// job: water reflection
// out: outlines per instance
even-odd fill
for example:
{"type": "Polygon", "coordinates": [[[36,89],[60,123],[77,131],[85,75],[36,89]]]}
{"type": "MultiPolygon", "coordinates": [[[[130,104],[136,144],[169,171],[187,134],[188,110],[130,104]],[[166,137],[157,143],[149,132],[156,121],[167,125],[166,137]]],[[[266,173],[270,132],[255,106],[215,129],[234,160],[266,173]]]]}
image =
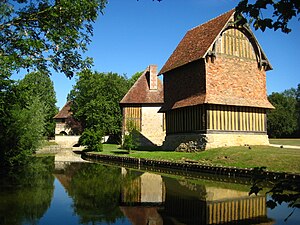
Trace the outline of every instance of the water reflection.
{"type": "Polygon", "coordinates": [[[123,186],[121,202],[123,213],[131,220],[132,224],[154,224],[158,225],[163,224],[221,224],[225,223],[244,224],[255,224],[271,222],[267,217],[266,202],[266,196],[256,196],[248,197],[248,189],[241,190],[241,186],[237,185],[235,189],[231,189],[194,183],[188,180],[182,179],[180,180],[148,173],[145,173],[131,181],[131,185],[127,186],[123,186]],[[153,200],[153,195],[157,197],[153,200]]]}
{"type": "MultiPolygon", "coordinates": [[[[272,219],[268,217],[268,211],[266,207],[266,195],[248,197],[249,186],[240,184],[233,184],[209,180],[193,179],[187,179],[183,177],[174,177],[116,167],[87,163],[61,163],[55,165],[54,177],[51,173],[51,166],[35,166],[24,175],[1,179],[0,192],[0,224],[106,224],[163,225],[206,224],[275,224],[276,215],[272,215],[272,219]]],[[[283,224],[282,219],[278,224],[283,224]]],[[[296,222],[300,223],[298,218],[296,222]]]]}
{"type": "Polygon", "coordinates": [[[66,166],[64,173],[56,173],[55,176],[65,188],[68,194],[73,200],[73,210],[79,217],[81,225],[90,223],[95,224],[96,222],[115,223],[118,218],[124,217],[119,207],[119,201],[122,179],[123,178],[121,173],[120,168],[103,166],[97,164],[81,163],[72,163],[66,166]]]}
{"type": "Polygon", "coordinates": [[[34,158],[31,163],[30,163],[20,171],[11,171],[10,173],[6,171],[1,175],[0,184],[0,224],[10,224],[14,225],[23,224],[37,224],[40,219],[48,209],[50,205],[54,188],[53,184],[54,178],[51,173],[53,170],[53,158],[34,158]]]}

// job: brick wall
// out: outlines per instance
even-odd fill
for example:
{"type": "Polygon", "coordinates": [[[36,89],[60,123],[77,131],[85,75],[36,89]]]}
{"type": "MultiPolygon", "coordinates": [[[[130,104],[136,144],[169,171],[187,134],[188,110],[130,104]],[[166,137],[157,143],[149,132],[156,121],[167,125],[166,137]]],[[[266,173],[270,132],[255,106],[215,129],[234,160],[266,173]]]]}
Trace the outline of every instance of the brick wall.
{"type": "Polygon", "coordinates": [[[175,69],[171,71],[164,74],[164,97],[165,105],[169,105],[173,106],[177,102],[188,98],[194,96],[198,95],[205,94],[205,71],[204,60],[200,60],[196,61],[175,69]]]}
{"type": "Polygon", "coordinates": [[[258,69],[258,66],[256,60],[251,60],[223,55],[217,55],[216,59],[212,63],[210,59],[206,65],[206,101],[221,104],[232,104],[250,106],[264,107],[269,104],[267,99],[266,82],[266,71],[258,69]]]}

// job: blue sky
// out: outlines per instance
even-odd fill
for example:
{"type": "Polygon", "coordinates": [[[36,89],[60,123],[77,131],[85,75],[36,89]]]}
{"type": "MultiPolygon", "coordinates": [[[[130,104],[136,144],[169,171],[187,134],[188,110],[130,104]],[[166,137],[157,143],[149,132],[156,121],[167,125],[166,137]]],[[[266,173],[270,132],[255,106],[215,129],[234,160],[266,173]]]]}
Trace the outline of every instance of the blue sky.
{"type": "MultiPolygon", "coordinates": [[[[121,74],[125,74],[129,77],[138,71],[142,71],[150,64],[157,64],[159,69],[162,67],[175,48],[188,30],[205,22],[235,7],[238,1],[233,0],[164,0],[160,2],[149,0],[111,0],[104,11],[104,15],[100,15],[94,26],[94,35],[92,38],[92,42],[86,55],[94,58],[94,65],[92,69],[101,72],[115,72],[121,74]]],[[[259,31],[254,32],[257,38],[273,67],[273,71],[267,72],[267,86],[268,94],[275,92],[279,92],[292,87],[296,87],[300,80],[299,72],[300,34],[300,21],[294,19],[289,26],[294,30],[289,34],[284,34],[279,31],[267,31],[263,32],[259,31]]],[[[62,74],[53,74],[52,78],[57,96],[57,106],[61,108],[65,103],[67,95],[76,81],[76,77],[70,80],[62,74]]]]}

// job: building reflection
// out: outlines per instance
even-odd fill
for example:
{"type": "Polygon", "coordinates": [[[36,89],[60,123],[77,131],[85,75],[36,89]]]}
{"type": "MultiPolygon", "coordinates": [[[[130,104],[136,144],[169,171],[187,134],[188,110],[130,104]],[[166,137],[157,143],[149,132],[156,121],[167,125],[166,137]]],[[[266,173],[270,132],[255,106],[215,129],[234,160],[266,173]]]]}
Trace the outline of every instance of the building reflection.
{"type": "MultiPolygon", "coordinates": [[[[120,207],[125,216],[128,217],[132,224],[137,225],[163,225],[204,224],[273,224],[274,222],[267,218],[266,200],[266,196],[248,196],[248,187],[240,187],[241,185],[235,189],[224,187],[219,187],[212,183],[214,185],[192,183],[188,180],[179,180],[146,172],[137,177],[130,182],[123,186],[121,193],[121,200],[120,207]]],[[[122,169],[122,174],[126,177],[126,170],[122,169]]]]}
{"type": "MultiPolygon", "coordinates": [[[[133,225],[175,225],[212,224],[275,224],[272,220],[267,217],[266,200],[266,195],[248,196],[250,187],[245,185],[197,179],[193,180],[177,177],[176,178],[166,177],[156,174],[117,168],[114,170],[114,174],[108,175],[109,168],[101,165],[93,165],[78,163],[72,163],[70,164],[56,164],[55,176],[61,183],[72,198],[76,199],[75,211],[80,212],[84,209],[89,208],[96,215],[102,215],[108,206],[102,203],[112,204],[118,209],[117,218],[124,216],[128,218],[133,225]],[[88,187],[79,189],[76,185],[79,182],[88,187]],[[100,191],[106,188],[106,192],[102,195],[100,191]],[[94,193],[90,199],[86,197],[94,193]],[[76,183],[72,182],[76,176],[76,183]],[[114,182],[108,182],[109,179],[114,182]],[[107,202],[108,198],[112,200],[107,202]],[[120,183],[117,182],[116,177],[120,183]]],[[[85,218],[85,213],[81,218],[85,218]]]]}

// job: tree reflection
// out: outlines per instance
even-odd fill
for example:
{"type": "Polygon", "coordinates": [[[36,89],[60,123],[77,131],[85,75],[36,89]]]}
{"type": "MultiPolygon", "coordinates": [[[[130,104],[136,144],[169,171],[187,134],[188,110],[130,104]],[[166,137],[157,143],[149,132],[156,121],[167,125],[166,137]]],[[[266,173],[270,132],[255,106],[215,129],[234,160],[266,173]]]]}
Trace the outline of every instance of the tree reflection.
{"type": "Polygon", "coordinates": [[[270,181],[261,173],[265,171],[266,167],[261,167],[259,168],[254,168],[253,184],[250,189],[249,195],[254,194],[256,195],[265,188],[267,181],[271,188],[266,192],[271,198],[266,202],[267,208],[273,209],[284,202],[288,204],[288,207],[293,208],[292,212],[284,219],[287,221],[289,217],[293,214],[296,208],[300,208],[300,179],[280,179],[276,181],[270,181]]]}
{"type": "Polygon", "coordinates": [[[69,195],[73,198],[74,208],[74,212],[79,215],[81,220],[80,222],[84,224],[99,222],[114,223],[116,219],[124,217],[119,208],[119,204],[121,185],[124,180],[122,176],[120,168],[108,167],[97,164],[82,164],[79,170],[73,175],[68,191],[69,195]]]}
{"type": "Polygon", "coordinates": [[[54,164],[53,161],[53,157],[36,158],[34,157],[26,166],[13,170],[7,171],[7,168],[1,168],[0,189],[0,197],[1,201],[0,208],[0,217],[1,224],[11,224],[15,225],[27,223],[32,224],[37,224],[39,220],[49,208],[53,194],[54,187],[53,183],[54,179],[52,172],[54,164]]]}

